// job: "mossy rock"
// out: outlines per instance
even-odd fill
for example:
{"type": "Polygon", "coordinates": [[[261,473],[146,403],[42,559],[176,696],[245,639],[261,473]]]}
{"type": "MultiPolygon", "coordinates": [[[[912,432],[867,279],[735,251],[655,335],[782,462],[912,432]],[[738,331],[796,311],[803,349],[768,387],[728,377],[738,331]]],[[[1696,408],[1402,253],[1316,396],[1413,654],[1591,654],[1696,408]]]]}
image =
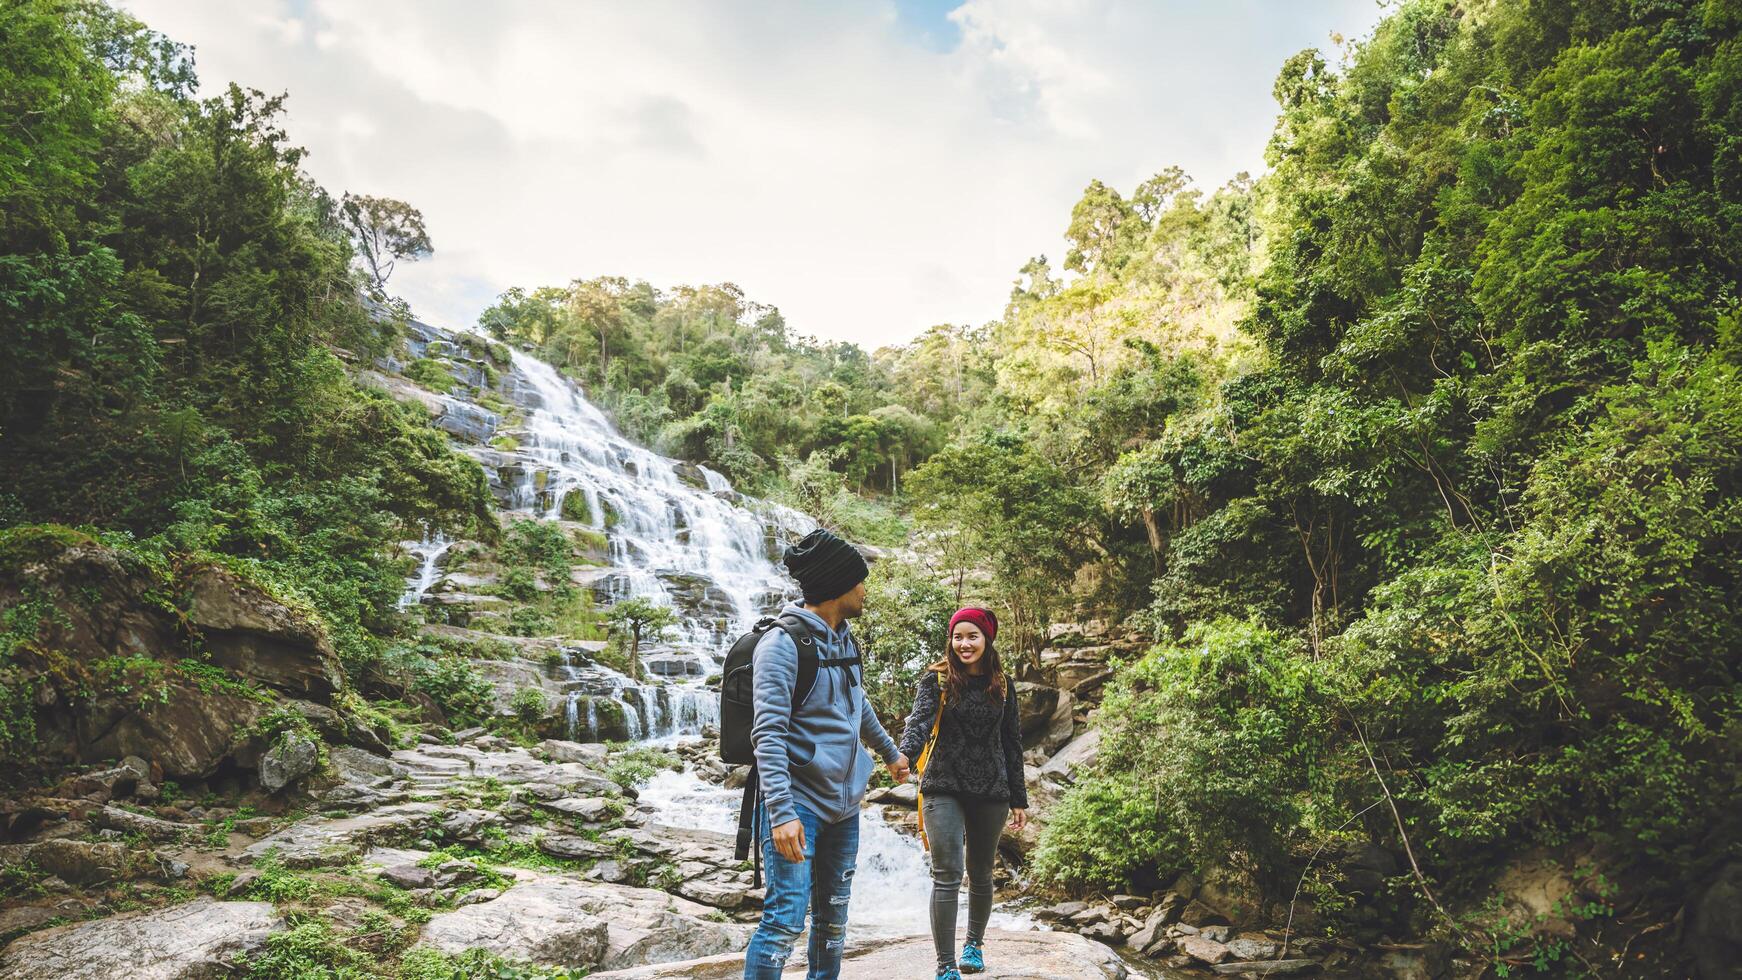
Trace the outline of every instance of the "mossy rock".
{"type": "Polygon", "coordinates": [[[456,381],[446,367],[439,361],[426,357],[414,360],[404,367],[403,373],[405,377],[431,390],[447,394],[454,388],[456,381]]]}
{"type": "Polygon", "coordinates": [[[561,514],[564,519],[590,525],[594,523],[594,515],[585,493],[577,489],[569,492],[563,497],[561,507],[561,514]]]}
{"type": "Polygon", "coordinates": [[[622,702],[604,695],[586,695],[577,699],[576,714],[580,726],[573,736],[576,740],[591,742],[628,741],[631,737],[626,709],[622,702]],[[588,727],[589,705],[593,722],[592,727],[588,727]]]}
{"type": "Polygon", "coordinates": [[[621,512],[611,502],[608,498],[600,497],[600,504],[603,514],[603,525],[607,530],[615,528],[621,524],[623,519],[621,512]]]}
{"type": "Polygon", "coordinates": [[[87,534],[62,525],[42,524],[19,526],[0,531],[0,576],[16,573],[25,565],[48,560],[75,546],[94,544],[94,540],[87,534]]]}

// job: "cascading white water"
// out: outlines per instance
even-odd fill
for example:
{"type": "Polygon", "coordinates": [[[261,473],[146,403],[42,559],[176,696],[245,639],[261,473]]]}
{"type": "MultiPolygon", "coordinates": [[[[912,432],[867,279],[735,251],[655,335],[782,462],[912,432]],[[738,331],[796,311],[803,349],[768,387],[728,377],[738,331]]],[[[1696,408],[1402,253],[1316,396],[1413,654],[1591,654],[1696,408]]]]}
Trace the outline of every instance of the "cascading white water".
{"type": "Polygon", "coordinates": [[[595,665],[584,679],[570,661],[570,681],[593,680],[593,685],[575,685],[568,711],[572,737],[598,737],[601,721],[596,697],[609,696],[623,715],[622,733],[635,740],[697,732],[718,719],[717,696],[705,683],[725,645],[789,590],[790,584],[769,557],[766,520],[734,504],[730,484],[719,474],[698,466],[699,486],[680,477],[680,464],[626,440],[576,386],[543,361],[515,351],[512,362],[517,401],[530,408],[519,451],[530,460],[510,503],[548,521],[562,517],[568,497],[579,493],[586,506],[566,509],[606,536],[611,566],[599,582],[613,600],[635,595],[674,609],[679,622],[666,644],[644,644],[645,657],[673,657],[684,666],[680,679],[668,677],[658,683],[639,683],[595,665]]]}
{"type": "Polygon", "coordinates": [[[560,516],[566,496],[583,493],[590,526],[608,534],[615,566],[628,577],[632,592],[674,606],[670,582],[690,581],[704,587],[707,603],[723,614],[712,621],[691,615],[679,627],[681,643],[712,647],[745,628],[758,616],[757,597],[784,594],[789,584],[767,556],[767,529],[761,518],[721,498],[732,489],[721,475],[699,467],[704,487],[693,486],[679,477],[679,464],[624,439],[574,385],[541,360],[517,352],[512,356],[516,378],[523,378],[537,396],[538,405],[526,422],[522,451],[536,461],[547,475],[526,474],[530,484],[517,503],[550,520],[560,516]]]}
{"type": "Polygon", "coordinates": [[[439,561],[454,543],[444,535],[438,532],[418,542],[406,544],[407,551],[419,558],[420,566],[416,575],[408,584],[407,590],[398,601],[399,608],[404,609],[417,604],[441,576],[439,561]]]}

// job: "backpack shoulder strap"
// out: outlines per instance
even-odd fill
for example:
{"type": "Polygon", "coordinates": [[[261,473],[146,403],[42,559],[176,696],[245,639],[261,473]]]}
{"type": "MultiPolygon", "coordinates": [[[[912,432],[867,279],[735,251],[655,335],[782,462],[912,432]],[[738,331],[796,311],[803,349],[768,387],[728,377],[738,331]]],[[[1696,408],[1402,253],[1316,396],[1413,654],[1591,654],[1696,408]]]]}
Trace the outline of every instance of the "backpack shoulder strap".
{"type": "Polygon", "coordinates": [[[809,626],[796,616],[782,615],[775,619],[775,625],[785,631],[794,644],[797,651],[797,675],[792,703],[793,711],[806,698],[814,687],[820,664],[815,638],[809,626]]]}

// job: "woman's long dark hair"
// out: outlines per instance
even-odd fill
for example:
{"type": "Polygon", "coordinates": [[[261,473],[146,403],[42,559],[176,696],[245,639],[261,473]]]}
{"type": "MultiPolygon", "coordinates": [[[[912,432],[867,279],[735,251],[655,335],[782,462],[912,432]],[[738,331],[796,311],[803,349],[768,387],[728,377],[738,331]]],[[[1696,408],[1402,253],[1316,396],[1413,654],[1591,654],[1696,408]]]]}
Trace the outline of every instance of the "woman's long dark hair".
{"type": "MultiPolygon", "coordinates": [[[[967,666],[959,658],[954,648],[953,640],[946,638],[946,656],[939,666],[944,666],[948,700],[959,703],[967,687],[969,676],[967,666]]],[[[989,679],[987,691],[1002,699],[1005,683],[1000,656],[992,638],[988,636],[982,658],[986,666],[989,679]]],[[[982,636],[986,635],[982,628],[982,636]]]]}

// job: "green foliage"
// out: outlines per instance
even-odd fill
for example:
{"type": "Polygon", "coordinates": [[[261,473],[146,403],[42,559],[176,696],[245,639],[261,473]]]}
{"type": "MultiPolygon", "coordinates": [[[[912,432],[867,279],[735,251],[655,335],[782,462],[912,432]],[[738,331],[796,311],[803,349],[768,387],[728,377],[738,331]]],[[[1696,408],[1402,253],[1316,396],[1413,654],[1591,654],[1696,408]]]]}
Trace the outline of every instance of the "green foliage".
{"type": "Polygon", "coordinates": [[[415,675],[412,689],[433,699],[452,724],[462,726],[480,724],[493,713],[494,690],[470,662],[458,657],[449,655],[426,659],[415,675]]]}
{"type": "Polygon", "coordinates": [[[509,960],[483,949],[471,949],[455,955],[450,955],[428,947],[416,947],[406,953],[401,959],[396,977],[400,980],[576,980],[585,973],[576,973],[564,968],[553,968],[509,960]]]}
{"type": "Polygon", "coordinates": [[[1310,816],[1312,791],[1320,787],[1316,767],[1332,725],[1319,691],[1319,666],[1277,633],[1251,621],[1223,620],[1190,629],[1179,643],[1158,645],[1138,661],[1121,665],[1103,703],[1104,731],[1095,777],[1074,790],[1046,828],[1036,860],[1036,874],[1062,884],[1111,887],[1131,884],[1129,876],[1142,868],[1164,880],[1173,873],[1201,870],[1205,858],[1234,863],[1280,892],[1287,883],[1287,832],[1310,816]],[[1130,835],[1116,832],[1118,826],[1143,829],[1130,835]]]}
{"type": "Polygon", "coordinates": [[[813,451],[804,463],[783,459],[785,471],[772,496],[777,500],[812,516],[821,524],[852,541],[876,545],[899,546],[906,543],[910,529],[906,520],[888,503],[863,496],[848,488],[846,477],[833,467],[840,454],[832,449],[813,451]]]}
{"type": "Polygon", "coordinates": [[[441,361],[427,357],[413,359],[405,366],[402,372],[405,377],[431,390],[442,393],[449,393],[457,382],[441,361]]]}
{"type": "Polygon", "coordinates": [[[989,434],[984,438],[944,450],[914,472],[909,482],[918,526],[933,533],[942,551],[942,566],[955,576],[957,593],[963,592],[968,574],[976,569],[989,569],[995,577],[997,602],[1008,628],[1000,632],[1003,650],[1037,653],[1040,634],[1060,598],[1056,583],[1071,576],[1076,566],[1090,554],[1088,531],[1095,517],[1092,498],[1029,444],[1009,434],[989,434]]]}
{"type": "Polygon", "coordinates": [[[549,708],[549,702],[543,690],[538,688],[523,688],[515,693],[510,701],[510,709],[518,721],[529,729],[534,728],[543,720],[549,708]]]}
{"type": "Polygon", "coordinates": [[[276,903],[306,901],[316,893],[316,883],[309,875],[286,868],[275,851],[270,851],[255,862],[254,867],[260,876],[248,887],[247,895],[276,903]]]}
{"type": "Polygon", "coordinates": [[[1192,859],[1179,850],[1179,841],[1158,827],[1160,815],[1155,794],[1134,777],[1121,780],[1096,777],[1083,780],[1050,815],[1033,860],[1033,871],[1040,880],[1074,888],[1115,890],[1125,887],[1133,876],[1151,869],[1185,865],[1192,859]]]}
{"type": "Polygon", "coordinates": [[[674,754],[651,746],[637,745],[629,747],[618,747],[612,753],[606,776],[621,786],[633,788],[642,786],[658,772],[662,770],[681,771],[683,761],[674,754]]]}
{"type": "MultiPolygon", "coordinates": [[[[1031,262],[1000,325],[999,393],[1014,409],[998,427],[1022,447],[992,456],[945,451],[930,462],[948,477],[913,481],[921,524],[997,556],[998,516],[986,471],[1023,471],[1026,452],[1098,499],[1081,550],[1048,563],[1053,590],[1116,616],[1148,599],[1139,619],[1164,642],[1139,663],[1121,667],[1100,715],[1107,736],[1100,770],[1062,805],[1036,863],[1053,881],[1106,886],[1231,854],[1272,890],[1287,884],[1308,852],[1390,791],[1423,872],[1445,900],[1479,903],[1506,859],[1532,848],[1593,847],[1660,912],[1680,903],[1710,870],[1707,848],[1739,805],[1734,744],[1742,703],[1726,654],[1742,640],[1734,593],[1742,430],[1736,390],[1742,189],[1735,138],[1742,73],[1736,17],[1712,5],[1467,5],[1418,0],[1397,5],[1339,69],[1311,50],[1285,63],[1275,86],[1282,108],[1262,182],[1189,204],[1167,179],[1127,197],[1093,184],[1071,216],[1070,282],[1031,262]],[[1193,313],[1240,320],[1258,349],[1198,347],[1181,324],[1132,313],[1215,280],[1193,313]],[[1119,819],[1157,828],[1152,840],[1105,840],[1119,819]]],[[[1465,931],[1498,965],[1527,943],[1492,923],[1465,931]]],[[[1546,941],[1523,959],[1557,970],[1577,946],[1546,941]]],[[[1360,835],[1401,852],[1394,822],[1358,822],[1360,835]]]]}
{"type": "Polygon", "coordinates": [[[6,899],[36,896],[43,893],[42,882],[51,877],[31,862],[21,862],[0,867],[0,898],[6,899]]]}
{"type": "Polygon", "coordinates": [[[642,669],[639,658],[640,645],[645,640],[657,640],[677,623],[676,612],[671,608],[657,603],[643,596],[631,596],[618,601],[608,608],[604,618],[611,626],[613,639],[626,642],[630,677],[639,677],[642,669]]]}
{"type": "Polygon", "coordinates": [[[383,976],[376,971],[374,959],[366,952],[340,940],[323,921],[310,918],[295,922],[289,930],[268,936],[262,950],[248,960],[245,976],[262,980],[361,980],[383,976]]]}
{"type": "Polygon", "coordinates": [[[867,580],[867,601],[864,616],[855,624],[855,633],[867,653],[863,671],[866,693],[882,717],[902,717],[911,706],[915,687],[925,666],[945,656],[948,619],[958,605],[954,591],[939,582],[936,571],[927,563],[905,556],[884,558],[873,565],[867,580]]]}
{"type": "Polygon", "coordinates": [[[354,383],[333,350],[368,356],[385,351],[389,330],[366,312],[350,270],[351,250],[331,198],[300,171],[301,154],[280,127],[284,100],[233,87],[197,101],[191,53],[103,4],[27,0],[0,13],[0,74],[8,97],[0,108],[0,213],[0,343],[13,353],[0,368],[0,451],[15,464],[0,468],[0,500],[7,501],[7,523],[57,521],[122,529],[181,553],[203,550],[256,562],[265,575],[318,608],[349,667],[380,655],[379,636],[395,625],[400,572],[386,557],[398,541],[427,527],[493,530],[484,475],[416,413],[354,383]]]}
{"type": "Polygon", "coordinates": [[[553,523],[520,518],[509,525],[499,550],[502,560],[512,565],[526,566],[543,572],[554,580],[566,582],[572,567],[572,543],[562,529],[553,523]]]}
{"type": "Polygon", "coordinates": [[[868,354],[857,346],[792,337],[778,310],[747,300],[733,284],[661,290],[620,277],[599,277],[560,288],[510,289],[480,317],[480,326],[496,337],[534,344],[545,358],[582,382],[627,434],[676,456],[714,468],[748,491],[778,489],[786,463],[824,449],[830,466],[853,491],[899,491],[902,474],[938,448],[943,423],[977,407],[990,389],[991,376],[979,354],[987,340],[982,332],[949,326],[935,327],[914,344],[868,354]]]}

